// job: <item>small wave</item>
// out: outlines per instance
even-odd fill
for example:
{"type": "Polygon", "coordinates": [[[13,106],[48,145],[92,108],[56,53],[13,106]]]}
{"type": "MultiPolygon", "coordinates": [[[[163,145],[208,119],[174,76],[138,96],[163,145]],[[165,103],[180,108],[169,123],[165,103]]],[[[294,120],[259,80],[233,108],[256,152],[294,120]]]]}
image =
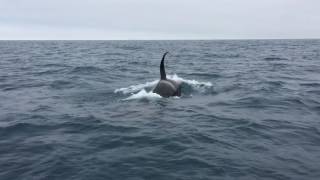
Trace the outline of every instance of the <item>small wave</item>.
{"type": "Polygon", "coordinates": [[[207,53],[203,56],[206,58],[238,58],[241,56],[238,54],[221,54],[211,53],[207,53]]]}
{"type": "Polygon", "coordinates": [[[134,94],[130,96],[129,97],[124,99],[125,100],[141,99],[153,99],[162,98],[161,96],[157,94],[152,92],[153,91],[148,92],[145,90],[143,89],[136,94],[134,94]]]}
{"type": "Polygon", "coordinates": [[[188,73],[188,75],[197,76],[207,77],[212,78],[217,78],[221,77],[219,74],[215,73],[207,73],[195,72],[193,73],[188,73]]]}
{"type": "Polygon", "coordinates": [[[267,57],[263,58],[264,60],[269,61],[275,61],[288,60],[287,58],[279,57],[267,57]]]}
{"type": "Polygon", "coordinates": [[[18,83],[13,84],[15,83],[10,83],[2,84],[0,85],[0,89],[2,89],[4,91],[21,90],[21,89],[34,88],[46,86],[46,83],[42,82],[32,82],[28,83],[22,83],[18,84],[18,83]]]}
{"type": "Polygon", "coordinates": [[[73,74],[94,74],[98,72],[102,72],[104,70],[102,69],[97,67],[91,66],[79,66],[74,68],[73,68],[70,73],[73,74]]]}
{"type": "Polygon", "coordinates": [[[57,68],[62,67],[60,68],[71,67],[68,65],[64,64],[60,63],[62,64],[56,63],[48,63],[41,66],[43,67],[47,67],[54,68],[59,67],[57,68]]]}
{"type": "Polygon", "coordinates": [[[144,47],[135,45],[134,46],[125,45],[125,46],[118,47],[123,50],[130,50],[128,51],[137,50],[135,51],[140,50],[144,49],[142,48],[144,47]]]}
{"type": "Polygon", "coordinates": [[[311,87],[320,87],[320,83],[300,83],[300,86],[311,87]]]}
{"type": "Polygon", "coordinates": [[[113,52],[108,52],[103,55],[108,56],[125,56],[126,54],[125,53],[113,52]]]}
{"type": "Polygon", "coordinates": [[[36,76],[44,75],[48,75],[55,74],[64,73],[65,69],[52,69],[48,70],[44,70],[37,72],[31,74],[34,75],[38,75],[36,76]]]}
{"type": "Polygon", "coordinates": [[[54,89],[60,89],[69,88],[73,87],[73,85],[71,81],[60,80],[57,80],[53,81],[51,84],[50,82],[50,87],[54,89]]]}

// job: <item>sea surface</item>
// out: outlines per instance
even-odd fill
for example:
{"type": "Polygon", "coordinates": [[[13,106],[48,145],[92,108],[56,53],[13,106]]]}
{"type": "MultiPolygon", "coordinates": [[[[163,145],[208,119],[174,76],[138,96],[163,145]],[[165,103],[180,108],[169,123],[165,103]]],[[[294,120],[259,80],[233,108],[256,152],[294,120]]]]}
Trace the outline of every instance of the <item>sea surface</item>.
{"type": "Polygon", "coordinates": [[[271,179],[315,180],[320,178],[320,40],[216,40],[212,41],[0,41],[0,180],[7,180],[52,180],[152,180],[271,179]],[[159,66],[162,55],[169,50],[165,65],[168,77],[183,82],[181,97],[162,98],[151,91],[160,77],[159,66]]]}

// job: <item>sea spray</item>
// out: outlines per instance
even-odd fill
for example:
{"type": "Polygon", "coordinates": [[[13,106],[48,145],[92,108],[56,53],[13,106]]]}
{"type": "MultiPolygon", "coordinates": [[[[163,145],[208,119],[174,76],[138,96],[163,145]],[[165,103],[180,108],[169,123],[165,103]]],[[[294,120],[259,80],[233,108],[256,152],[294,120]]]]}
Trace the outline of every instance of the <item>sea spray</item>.
{"type": "MultiPolygon", "coordinates": [[[[124,99],[125,100],[137,99],[150,98],[155,98],[159,96],[159,95],[152,92],[152,90],[148,91],[145,89],[150,88],[148,89],[152,88],[157,84],[159,80],[155,80],[153,81],[135,85],[131,85],[128,87],[119,88],[114,90],[114,93],[116,93],[130,94],[132,95],[124,99]]],[[[172,74],[174,75],[168,75],[168,78],[173,80],[182,82],[185,87],[186,85],[186,92],[182,91],[182,94],[188,94],[192,93],[190,91],[206,92],[205,91],[205,90],[212,87],[212,83],[210,82],[201,82],[201,81],[185,79],[180,77],[176,74],[172,74]],[[188,90],[191,89],[193,90],[188,90]]]]}
{"type": "Polygon", "coordinates": [[[141,84],[136,85],[132,85],[128,87],[121,88],[114,90],[114,93],[118,93],[120,92],[124,94],[132,93],[137,92],[143,89],[154,86],[157,84],[158,80],[155,80],[151,82],[148,82],[141,84]]]}
{"type": "Polygon", "coordinates": [[[126,100],[141,99],[152,99],[163,98],[158,94],[151,92],[153,91],[147,92],[146,90],[142,89],[142,90],[135,94],[133,94],[127,98],[123,99],[126,100]]]}

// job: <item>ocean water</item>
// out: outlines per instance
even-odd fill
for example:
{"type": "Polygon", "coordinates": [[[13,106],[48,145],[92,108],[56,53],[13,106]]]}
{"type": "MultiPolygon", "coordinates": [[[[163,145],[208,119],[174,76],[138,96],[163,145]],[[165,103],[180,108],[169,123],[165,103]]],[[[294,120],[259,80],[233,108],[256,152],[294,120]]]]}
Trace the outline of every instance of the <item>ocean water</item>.
{"type": "Polygon", "coordinates": [[[320,179],[320,40],[243,40],[235,41],[224,41],[0,41],[0,180],[26,179],[125,180],[142,180],[251,179],[320,179]],[[169,77],[183,82],[182,97],[163,98],[151,92],[159,78],[159,63],[164,51],[169,51],[166,61],[166,70],[169,77]]]}

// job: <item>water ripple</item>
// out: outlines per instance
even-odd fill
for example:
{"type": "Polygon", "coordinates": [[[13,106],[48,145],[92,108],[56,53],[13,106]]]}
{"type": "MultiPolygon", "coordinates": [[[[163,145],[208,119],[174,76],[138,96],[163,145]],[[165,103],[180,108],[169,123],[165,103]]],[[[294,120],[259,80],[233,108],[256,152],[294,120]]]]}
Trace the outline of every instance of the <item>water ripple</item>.
{"type": "Polygon", "coordinates": [[[319,178],[320,108],[319,40],[231,40],[227,41],[0,41],[0,179],[173,179],[315,179],[319,178]],[[164,51],[170,51],[166,65],[166,70],[169,78],[182,82],[183,87],[181,98],[162,98],[151,92],[159,79],[159,62],[164,51]]]}

